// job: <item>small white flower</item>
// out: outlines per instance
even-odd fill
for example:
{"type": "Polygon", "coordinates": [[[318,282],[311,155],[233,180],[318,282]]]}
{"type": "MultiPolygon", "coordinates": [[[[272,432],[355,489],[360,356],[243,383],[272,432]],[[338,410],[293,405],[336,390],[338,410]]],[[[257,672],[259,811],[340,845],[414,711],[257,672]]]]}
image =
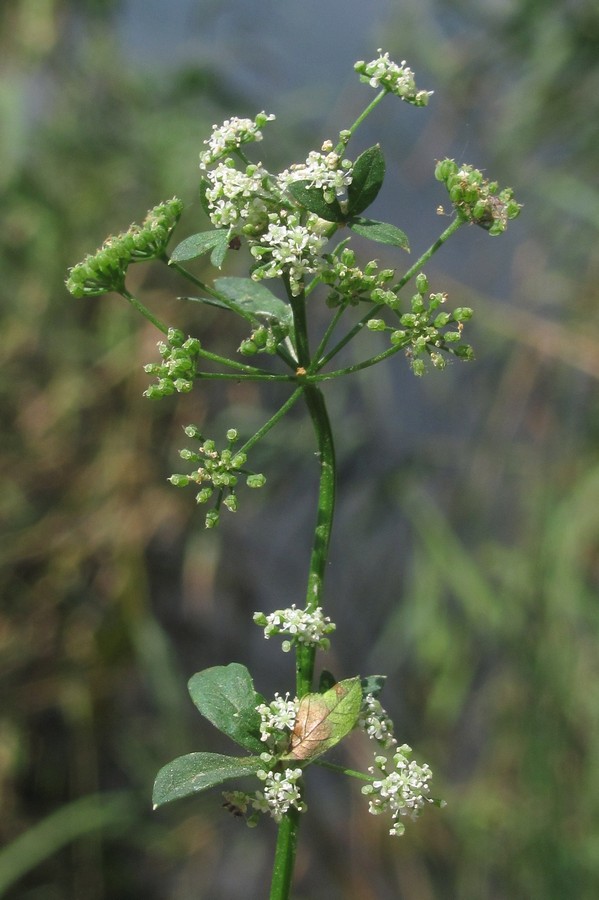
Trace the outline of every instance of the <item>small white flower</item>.
{"type": "Polygon", "coordinates": [[[288,692],[283,698],[276,692],[274,699],[268,704],[261,704],[255,708],[261,717],[260,738],[267,746],[270,751],[275,751],[279,744],[287,741],[289,732],[293,730],[297,714],[299,702],[296,697],[290,700],[288,692]]]}
{"type": "Polygon", "coordinates": [[[411,754],[411,748],[404,744],[393,754],[392,763],[383,756],[375,756],[375,765],[369,769],[374,775],[375,767],[383,777],[362,788],[362,793],[370,797],[369,812],[374,815],[390,811],[393,823],[389,834],[398,836],[404,833],[405,827],[400,820],[403,816],[416,820],[425,804],[434,802],[430,795],[429,783],[433,773],[427,764],[419,765],[409,758],[411,754]]]}
{"type": "Polygon", "coordinates": [[[200,168],[204,170],[209,166],[245,143],[262,140],[263,136],[260,128],[267,122],[276,119],[272,113],[268,115],[263,112],[256,116],[255,120],[235,117],[226,120],[220,126],[214,125],[211,137],[204,142],[209,148],[200,154],[200,168]]]}
{"type": "Polygon", "coordinates": [[[328,648],[329,642],[325,635],[332,633],[336,627],[329,617],[325,617],[321,607],[317,607],[312,611],[297,609],[294,603],[290,608],[276,610],[267,616],[262,613],[256,613],[253,620],[263,627],[266,639],[276,635],[288,635],[292,640],[284,643],[283,649],[288,651],[293,643],[318,646],[324,649],[328,648]]]}
{"type": "Polygon", "coordinates": [[[384,53],[378,48],[379,57],[368,63],[362,61],[356,62],[354,69],[360,73],[360,80],[369,83],[373,88],[382,87],[409,103],[418,106],[427,106],[429,96],[434,92],[417,90],[413,71],[408,67],[404,59],[399,66],[390,60],[388,52],[384,53]]]}
{"type": "Polygon", "coordinates": [[[292,805],[301,812],[305,812],[306,806],[301,799],[301,792],[297,784],[302,774],[301,768],[292,769],[288,768],[283,772],[265,772],[261,770],[256,774],[264,783],[264,793],[256,792],[252,805],[261,812],[268,812],[278,824],[283,816],[292,805]]]}
{"type": "Polygon", "coordinates": [[[305,225],[300,224],[299,216],[293,214],[271,221],[266,232],[260,238],[260,244],[252,245],[251,252],[259,260],[266,256],[264,264],[254,271],[252,276],[255,280],[278,277],[286,275],[289,279],[291,293],[295,296],[300,295],[302,288],[302,280],[305,275],[317,272],[323,267],[324,261],[320,256],[320,252],[326,242],[327,238],[312,231],[305,225]]]}
{"type": "Polygon", "coordinates": [[[352,164],[350,160],[343,159],[333,151],[332,141],[325,141],[320,152],[311,150],[305,163],[295,164],[277,176],[278,183],[283,191],[290,184],[297,181],[307,181],[309,187],[322,188],[326,202],[331,202],[335,197],[343,194],[346,188],[352,182],[352,164]]]}
{"type": "Polygon", "coordinates": [[[371,693],[364,697],[363,703],[358,722],[359,727],[365,731],[370,739],[376,741],[383,749],[388,750],[397,745],[397,742],[394,736],[394,727],[391,719],[378,700],[371,693]]]}
{"type": "Polygon", "coordinates": [[[232,159],[228,158],[211,170],[206,177],[208,184],[205,195],[211,221],[216,227],[241,226],[247,223],[253,224],[260,221],[266,224],[267,218],[267,205],[265,201],[272,196],[266,184],[270,174],[260,164],[248,166],[244,172],[236,169],[232,159]]]}

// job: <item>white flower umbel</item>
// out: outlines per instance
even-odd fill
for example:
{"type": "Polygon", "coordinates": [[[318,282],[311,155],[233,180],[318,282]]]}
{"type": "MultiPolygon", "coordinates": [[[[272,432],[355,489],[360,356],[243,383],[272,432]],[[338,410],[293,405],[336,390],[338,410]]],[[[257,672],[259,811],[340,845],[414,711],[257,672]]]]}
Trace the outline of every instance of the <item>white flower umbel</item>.
{"type": "Polygon", "coordinates": [[[236,170],[233,160],[229,158],[219,164],[205,176],[208,184],[205,192],[205,196],[211,221],[217,228],[261,224],[264,228],[267,223],[267,207],[265,200],[271,196],[268,186],[269,173],[259,164],[247,166],[245,171],[236,170]]]}
{"type": "Polygon", "coordinates": [[[358,721],[358,726],[364,730],[370,739],[376,741],[382,749],[389,750],[397,745],[397,741],[394,736],[394,728],[392,720],[382,706],[379,700],[375,698],[372,694],[367,694],[364,698],[358,721]]]}
{"type": "Polygon", "coordinates": [[[277,179],[282,191],[291,183],[299,181],[307,181],[309,187],[322,188],[325,202],[332,202],[336,196],[342,195],[352,180],[352,164],[350,160],[341,158],[338,154],[333,151],[333,145],[331,141],[324,141],[320,152],[311,150],[305,163],[295,164],[278,175],[277,179]]]}
{"type": "Polygon", "coordinates": [[[324,261],[320,256],[320,252],[326,242],[327,238],[311,230],[305,225],[300,224],[299,216],[294,214],[287,215],[283,209],[279,217],[271,221],[265,234],[261,236],[259,245],[254,245],[251,249],[252,254],[260,261],[264,260],[263,264],[252,273],[253,280],[288,276],[292,296],[300,295],[302,288],[302,280],[305,275],[315,273],[323,267],[324,261]]]}
{"type": "Polygon", "coordinates": [[[420,765],[409,759],[412,749],[407,745],[402,745],[392,757],[392,762],[384,756],[375,756],[375,765],[368,770],[374,775],[376,770],[384,777],[375,779],[372,783],[362,788],[362,793],[370,798],[369,812],[374,815],[390,812],[393,823],[389,833],[395,836],[401,836],[405,830],[404,824],[399,820],[404,816],[416,820],[425,804],[435,802],[430,796],[429,782],[432,777],[432,771],[427,764],[420,765]]]}
{"type": "Polygon", "coordinates": [[[204,142],[208,148],[200,154],[200,169],[204,170],[215,162],[241,146],[245,143],[261,141],[263,137],[260,129],[267,122],[275,119],[274,114],[267,114],[260,112],[253,121],[248,118],[233,117],[224,121],[222,125],[214,125],[211,137],[204,142]]]}
{"type": "Polygon", "coordinates": [[[279,748],[279,744],[286,744],[295,724],[299,703],[298,698],[289,699],[289,693],[282,697],[276,692],[274,699],[268,704],[261,704],[256,707],[261,719],[260,730],[260,738],[266,745],[271,753],[276,752],[279,748]]]}
{"type": "Polygon", "coordinates": [[[322,608],[318,607],[312,611],[299,609],[294,604],[289,608],[277,610],[268,615],[258,612],[253,615],[254,622],[264,628],[265,639],[278,635],[288,635],[290,639],[283,642],[282,648],[284,652],[288,652],[294,644],[313,645],[327,650],[330,642],[326,636],[334,631],[336,627],[329,617],[325,617],[322,608]]]}
{"type": "Polygon", "coordinates": [[[369,83],[373,88],[382,87],[410,104],[417,106],[426,106],[432,91],[417,90],[413,71],[407,65],[405,60],[399,65],[391,61],[387,52],[383,54],[382,50],[378,48],[379,57],[368,63],[361,61],[355,63],[354,68],[360,75],[360,80],[369,83]]]}
{"type": "Polygon", "coordinates": [[[301,799],[301,792],[297,784],[302,774],[302,768],[288,769],[283,772],[268,772],[260,769],[257,773],[257,777],[264,782],[264,792],[256,792],[252,805],[261,812],[268,812],[278,824],[284,815],[292,805],[300,812],[306,811],[306,805],[301,799]]]}

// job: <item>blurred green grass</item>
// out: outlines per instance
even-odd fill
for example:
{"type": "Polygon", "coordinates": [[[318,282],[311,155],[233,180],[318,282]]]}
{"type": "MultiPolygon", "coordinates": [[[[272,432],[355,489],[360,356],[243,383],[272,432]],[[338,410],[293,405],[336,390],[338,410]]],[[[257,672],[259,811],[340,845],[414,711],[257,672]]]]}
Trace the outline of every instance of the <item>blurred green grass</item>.
{"type": "MultiPolygon", "coordinates": [[[[482,120],[488,150],[509,181],[517,171],[528,192],[520,238],[503,260],[518,310],[477,295],[479,365],[416,385],[381,369],[375,398],[368,375],[347,392],[333,394],[342,450],[339,519],[331,576],[333,611],[343,640],[334,661],[345,676],[357,659],[389,675],[390,705],[406,737],[433,766],[448,809],[425,817],[398,843],[344,791],[325,782],[300,848],[297,897],[364,898],[595,898],[599,889],[599,672],[597,400],[597,189],[594,183],[598,23],[590,3],[564,9],[531,3],[479,13],[477,40],[465,31],[431,55],[433,25],[416,3],[406,7],[403,30],[462,112],[482,120]],[[510,86],[492,112],[485,108],[503,71],[510,86]],[[368,595],[368,622],[342,625],[343,606],[357,616],[368,595]],[[402,436],[402,418],[420,409],[416,434],[402,436]]],[[[63,288],[66,268],[155,203],[176,193],[194,202],[197,152],[211,122],[229,115],[232,98],[199,67],[152,80],[115,59],[108,4],[20,3],[2,9],[1,272],[0,406],[3,425],[0,568],[0,660],[6,697],[0,721],[1,842],[0,893],[22,900],[259,897],[267,881],[273,831],[248,832],[222,817],[217,795],[152,816],[148,807],[152,778],[166,759],[199,747],[205,738],[184,690],[194,668],[235,659],[261,667],[263,647],[244,638],[248,614],[302,581],[302,559],[288,558],[277,541],[309,529],[313,512],[305,487],[273,472],[272,503],[241,511],[220,537],[205,534],[188,498],[165,483],[189,409],[175,402],[152,405],[140,398],[156,337],[113,297],[74,303],[63,288]],[[78,41],[69,32],[76,20],[86,25],[78,41]]],[[[137,287],[155,308],[191,328],[163,272],[141,266],[137,287]]],[[[196,400],[195,421],[212,416],[221,401],[259,417],[263,397],[232,390],[196,400]]],[[[203,319],[203,337],[216,350],[231,343],[216,313],[203,319]]],[[[294,422],[279,440],[307,441],[294,422]]],[[[491,241],[481,252],[481,266],[501,249],[491,241]]],[[[468,298],[468,287],[454,282],[451,296],[468,298]]],[[[349,750],[366,766],[362,746],[349,750]]]]}

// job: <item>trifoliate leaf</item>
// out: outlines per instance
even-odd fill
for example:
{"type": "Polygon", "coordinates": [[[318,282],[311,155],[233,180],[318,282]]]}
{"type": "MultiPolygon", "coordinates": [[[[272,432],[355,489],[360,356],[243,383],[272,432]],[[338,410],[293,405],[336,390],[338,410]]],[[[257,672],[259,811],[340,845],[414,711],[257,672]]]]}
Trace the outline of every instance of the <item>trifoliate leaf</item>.
{"type": "Polygon", "coordinates": [[[184,240],[174,248],[170,258],[171,262],[178,262],[190,260],[196,258],[213,249],[220,246],[224,243],[225,251],[228,247],[228,229],[216,229],[192,235],[184,240]]]}
{"type": "Polygon", "coordinates": [[[352,180],[348,187],[348,213],[352,216],[356,216],[369,206],[374,200],[378,194],[383,182],[385,173],[385,161],[380,146],[376,145],[363,152],[355,161],[352,173],[352,180]]]}
{"type": "Polygon", "coordinates": [[[294,759],[302,761],[310,761],[325,753],[353,729],[358,719],[362,701],[362,691],[359,678],[355,677],[337,683],[323,694],[307,694],[300,701],[295,724],[290,743],[291,750],[283,759],[294,759]]]}
{"type": "Polygon", "coordinates": [[[335,199],[330,203],[326,202],[323,196],[322,188],[309,187],[310,182],[306,181],[297,181],[288,185],[288,190],[298,204],[326,221],[335,222],[343,222],[346,217],[340,206],[339,202],[335,199]]]}
{"type": "Polygon", "coordinates": [[[409,252],[409,242],[407,237],[403,231],[393,225],[361,217],[354,217],[346,222],[349,228],[356,233],[373,241],[399,247],[409,252]]]}
{"type": "Polygon", "coordinates": [[[233,663],[227,666],[216,666],[197,673],[189,680],[188,687],[192,700],[200,712],[204,716],[217,728],[246,749],[259,753],[265,750],[260,738],[260,716],[256,709],[257,705],[264,702],[264,698],[255,692],[252,679],[248,671],[243,665],[233,663]]]}
{"type": "Polygon", "coordinates": [[[253,775],[265,764],[259,757],[238,758],[214,753],[195,752],[176,758],[160,770],[155,780],[152,800],[154,809],[170,801],[186,797],[220,784],[229,779],[253,775]]]}

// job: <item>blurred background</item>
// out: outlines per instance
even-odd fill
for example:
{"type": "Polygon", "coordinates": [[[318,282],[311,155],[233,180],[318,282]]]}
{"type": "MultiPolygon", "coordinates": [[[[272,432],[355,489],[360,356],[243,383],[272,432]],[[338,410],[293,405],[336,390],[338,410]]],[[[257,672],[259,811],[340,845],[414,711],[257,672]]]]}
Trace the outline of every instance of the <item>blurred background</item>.
{"type": "MultiPolygon", "coordinates": [[[[244,386],[198,390],[190,397],[149,402],[142,365],[155,359],[157,334],[115,295],[76,301],[63,288],[67,267],[175,193],[187,203],[179,239],[206,226],[197,201],[198,154],[213,122],[264,110],[278,114],[258,152],[269,169],[281,170],[351,123],[373,95],[351,70],[356,59],[373,59],[379,46],[415,69],[419,86],[436,91],[425,111],[387,99],[352,146],[352,155],[379,139],[387,160],[387,184],[371,213],[406,230],[416,259],[446,225],[435,209],[447,199],[433,177],[434,160],[448,156],[471,163],[514,189],[525,210],[500,240],[466,227],[426,267],[432,290],[448,290],[450,305],[476,309],[468,334],[478,359],[416,380],[400,357],[327,389],[340,460],[338,513],[328,578],[329,613],[338,624],[334,652],[322,661],[338,676],[388,674],[385,698],[400,737],[432,766],[446,810],[428,812],[399,839],[387,837],[388,822],[370,817],[358,787],[319,770],[310,779],[310,812],[301,832],[294,897],[298,900],[559,900],[599,895],[599,416],[598,230],[599,13],[595,0],[402,0],[306,0],[301,4],[263,0],[15,0],[0,5],[0,174],[2,491],[0,651],[4,703],[0,712],[0,896],[22,900],[231,900],[266,897],[276,829],[269,821],[252,831],[223,811],[217,790],[152,814],[149,801],[155,772],[174,756],[199,749],[228,752],[233,748],[198,716],[186,693],[186,680],[199,668],[236,661],[248,665],[262,694],[293,689],[292,663],[251,624],[252,612],[303,602],[317,479],[311,430],[300,410],[272,433],[253,460],[270,481],[265,491],[242,496],[238,514],[224,516],[218,533],[206,532],[191,492],[172,489],[165,478],[180,468],[181,426],[196,421],[218,439],[233,424],[244,433],[265,421],[286,394],[244,386]]],[[[175,300],[185,287],[172,272],[150,265],[133,268],[128,285],[162,318],[197,335],[215,352],[231,353],[243,334],[220,312],[175,300]]],[[[355,767],[367,767],[371,753],[357,735],[334,758],[355,767]]],[[[401,267],[407,262],[375,248],[383,264],[401,267]]]]}

